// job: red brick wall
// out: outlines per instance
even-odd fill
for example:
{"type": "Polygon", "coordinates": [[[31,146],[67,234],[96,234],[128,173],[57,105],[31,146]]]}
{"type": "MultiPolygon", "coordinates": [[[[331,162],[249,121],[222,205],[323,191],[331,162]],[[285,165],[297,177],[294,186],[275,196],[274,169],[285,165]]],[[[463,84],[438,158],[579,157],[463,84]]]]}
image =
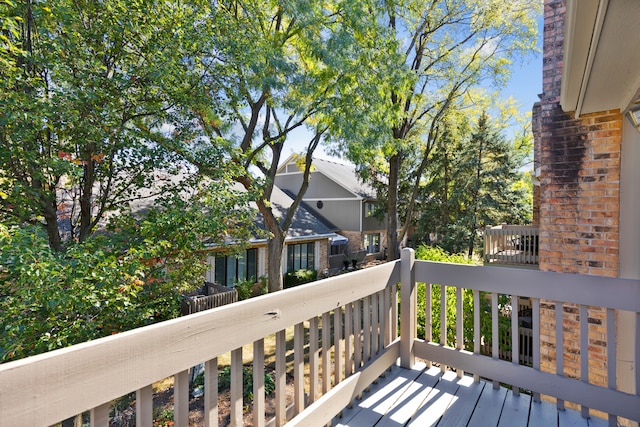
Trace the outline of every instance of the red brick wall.
{"type": "MultiPolygon", "coordinates": [[[[543,69],[543,89],[539,109],[534,109],[535,153],[535,164],[541,168],[539,202],[540,249],[539,247],[540,270],[616,277],[618,273],[618,235],[620,162],[622,117],[619,111],[608,111],[584,115],[578,120],[573,113],[564,113],[560,106],[560,90],[563,60],[565,1],[561,0],[545,0],[545,11],[543,69]]],[[[592,383],[606,386],[606,345],[604,334],[606,328],[604,312],[591,309],[589,313],[589,376],[592,383]]],[[[563,313],[565,375],[576,378],[580,377],[579,330],[579,309],[574,306],[564,306],[563,313]]],[[[555,373],[556,356],[555,321],[554,302],[541,301],[541,370],[555,373]]]]}
{"type": "Polygon", "coordinates": [[[541,167],[540,210],[540,266],[542,270],[613,276],[618,275],[618,231],[620,163],[622,116],[618,110],[590,114],[574,120],[574,113],[564,113],[559,104],[563,54],[564,22],[564,0],[546,0],[543,69],[543,87],[536,140],[537,164],[541,167]]]}

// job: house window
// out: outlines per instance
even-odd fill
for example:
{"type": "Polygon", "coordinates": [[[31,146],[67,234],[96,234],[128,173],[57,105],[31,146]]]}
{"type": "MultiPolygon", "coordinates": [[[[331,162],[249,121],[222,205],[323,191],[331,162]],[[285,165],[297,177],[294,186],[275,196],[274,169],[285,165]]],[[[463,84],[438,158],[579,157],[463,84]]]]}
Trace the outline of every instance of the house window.
{"type": "Polygon", "coordinates": [[[290,272],[302,269],[315,269],[315,244],[312,242],[307,243],[287,245],[287,272],[290,272]]]}
{"type": "Polygon", "coordinates": [[[365,234],[365,246],[366,252],[370,254],[372,253],[376,253],[380,252],[380,236],[379,232],[374,234],[365,234]]]}
{"type": "Polygon", "coordinates": [[[365,217],[373,217],[375,213],[375,203],[371,202],[365,202],[364,206],[365,210],[365,217]]]}
{"type": "Polygon", "coordinates": [[[237,255],[216,257],[215,262],[215,279],[216,283],[229,287],[233,287],[237,282],[249,280],[254,282],[257,278],[257,248],[251,248],[237,255]]]}
{"type": "Polygon", "coordinates": [[[330,254],[331,256],[338,255],[345,253],[346,249],[346,243],[342,243],[344,244],[332,244],[330,247],[330,254]]]}

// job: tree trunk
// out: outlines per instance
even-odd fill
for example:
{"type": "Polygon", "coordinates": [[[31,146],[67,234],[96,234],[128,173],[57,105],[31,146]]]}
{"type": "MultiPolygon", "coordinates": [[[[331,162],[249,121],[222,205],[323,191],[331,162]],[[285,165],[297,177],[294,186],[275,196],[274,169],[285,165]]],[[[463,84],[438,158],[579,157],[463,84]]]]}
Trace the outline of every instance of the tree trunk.
{"type": "Polygon", "coordinates": [[[82,190],[80,200],[80,228],[78,236],[78,240],[82,242],[91,234],[92,215],[93,191],[96,177],[95,168],[95,162],[92,158],[95,153],[94,144],[89,144],[84,155],[84,159],[82,183],[82,190]]]}
{"type": "Polygon", "coordinates": [[[57,252],[61,252],[63,249],[61,237],[60,232],[58,225],[58,219],[56,207],[55,202],[44,201],[43,215],[45,219],[45,228],[47,232],[49,244],[52,249],[57,252]]]}
{"type": "Polygon", "coordinates": [[[278,291],[283,289],[282,264],[282,260],[284,245],[284,234],[282,234],[274,237],[268,240],[267,250],[268,252],[268,289],[269,293],[278,291]]]}
{"type": "Polygon", "coordinates": [[[388,189],[387,212],[387,236],[388,260],[395,260],[399,258],[398,235],[398,196],[399,174],[400,165],[402,153],[400,151],[389,159],[389,176],[388,189]]]}

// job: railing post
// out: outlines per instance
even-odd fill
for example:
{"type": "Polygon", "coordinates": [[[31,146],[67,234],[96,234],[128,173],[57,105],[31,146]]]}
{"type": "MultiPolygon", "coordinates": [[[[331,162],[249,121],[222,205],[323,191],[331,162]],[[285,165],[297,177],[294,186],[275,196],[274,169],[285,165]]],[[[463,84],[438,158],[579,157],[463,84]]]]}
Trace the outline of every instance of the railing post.
{"type": "Polygon", "coordinates": [[[412,368],[415,363],[414,346],[414,341],[416,337],[416,309],[417,302],[415,280],[414,264],[415,260],[414,255],[414,250],[409,248],[404,248],[401,254],[401,352],[401,366],[405,368],[412,368]]]}

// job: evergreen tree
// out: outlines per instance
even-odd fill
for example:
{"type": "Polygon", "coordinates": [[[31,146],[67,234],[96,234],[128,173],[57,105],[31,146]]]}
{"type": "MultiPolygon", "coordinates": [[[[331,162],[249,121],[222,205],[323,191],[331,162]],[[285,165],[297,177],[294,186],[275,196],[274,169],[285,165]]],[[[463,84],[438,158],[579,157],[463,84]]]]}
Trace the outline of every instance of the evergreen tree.
{"type": "Polygon", "coordinates": [[[429,179],[424,192],[424,208],[420,221],[420,234],[424,237],[437,234],[438,244],[449,251],[458,252],[465,250],[472,257],[475,248],[481,246],[481,235],[479,231],[490,225],[498,223],[521,223],[530,221],[531,211],[528,194],[528,186],[524,184],[525,175],[521,170],[525,159],[517,145],[510,142],[495,129],[486,112],[482,112],[472,134],[466,123],[449,123],[429,164],[429,179]]]}

